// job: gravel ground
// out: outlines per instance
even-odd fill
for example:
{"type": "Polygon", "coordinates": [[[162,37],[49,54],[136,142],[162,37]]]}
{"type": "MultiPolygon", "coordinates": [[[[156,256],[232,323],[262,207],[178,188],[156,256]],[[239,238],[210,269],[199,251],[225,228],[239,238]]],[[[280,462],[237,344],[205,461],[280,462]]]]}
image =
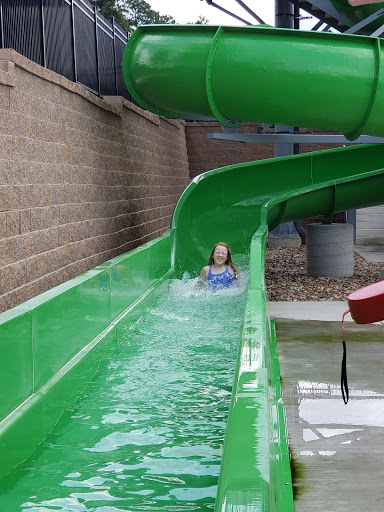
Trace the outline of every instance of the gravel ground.
{"type": "Polygon", "coordinates": [[[379,280],[381,263],[369,262],[357,253],[354,253],[355,269],[354,276],[346,278],[306,277],[306,248],[303,246],[299,248],[269,248],[266,252],[266,269],[265,274],[269,300],[274,301],[331,301],[346,300],[348,295],[355,290],[379,280]]]}

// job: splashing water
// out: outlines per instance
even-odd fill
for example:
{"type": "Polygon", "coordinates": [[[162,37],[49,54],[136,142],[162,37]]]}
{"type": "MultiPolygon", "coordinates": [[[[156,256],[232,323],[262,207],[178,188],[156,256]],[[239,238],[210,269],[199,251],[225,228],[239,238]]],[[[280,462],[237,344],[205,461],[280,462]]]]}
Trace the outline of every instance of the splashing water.
{"type": "Polygon", "coordinates": [[[175,512],[212,510],[214,506],[223,442],[244,309],[246,278],[239,287],[213,293],[205,289],[195,289],[196,280],[168,281],[162,285],[160,294],[156,301],[136,323],[127,328],[123,341],[108,361],[104,362],[96,378],[73,407],[65,412],[58,425],[28,461],[1,483],[0,510],[16,512],[97,512],[160,511],[175,512]]]}

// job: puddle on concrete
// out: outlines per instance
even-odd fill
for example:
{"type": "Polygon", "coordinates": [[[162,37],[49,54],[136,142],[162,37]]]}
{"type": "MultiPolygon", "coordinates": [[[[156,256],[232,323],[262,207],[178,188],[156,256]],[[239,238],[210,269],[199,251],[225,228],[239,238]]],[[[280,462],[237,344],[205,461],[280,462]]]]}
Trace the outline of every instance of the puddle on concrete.
{"type": "Polygon", "coordinates": [[[384,327],[380,325],[363,326],[348,322],[345,329],[347,344],[347,365],[350,399],[347,405],[343,403],[340,387],[340,376],[342,352],[340,322],[306,322],[283,320],[277,322],[277,338],[291,455],[302,470],[295,483],[296,491],[295,511],[348,512],[367,510],[371,512],[381,512],[384,508],[383,470],[384,447],[384,327]]]}

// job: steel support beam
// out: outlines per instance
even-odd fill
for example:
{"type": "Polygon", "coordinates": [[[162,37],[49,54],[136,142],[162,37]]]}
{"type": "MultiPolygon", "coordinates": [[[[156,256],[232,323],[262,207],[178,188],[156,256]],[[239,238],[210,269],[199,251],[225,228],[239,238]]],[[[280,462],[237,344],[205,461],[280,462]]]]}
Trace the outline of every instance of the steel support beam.
{"type": "Polygon", "coordinates": [[[325,135],[319,134],[299,134],[292,133],[270,134],[229,133],[209,133],[207,138],[211,139],[240,142],[241,143],[277,144],[338,144],[336,145],[353,144],[384,143],[384,138],[369,136],[361,136],[353,141],[346,139],[343,135],[335,134],[329,134],[325,135]]]}
{"type": "Polygon", "coordinates": [[[380,37],[384,31],[384,24],[382,25],[375,31],[371,34],[371,37],[380,37]]]}
{"type": "Polygon", "coordinates": [[[244,10],[261,24],[265,24],[265,22],[253,11],[241,0],[235,0],[244,10]]]}
{"type": "Polygon", "coordinates": [[[206,0],[206,3],[210,6],[214,7],[219,10],[239,21],[240,21],[247,25],[251,25],[252,23],[240,17],[228,10],[215,3],[211,0],[206,0]]]}
{"type": "Polygon", "coordinates": [[[373,21],[380,17],[384,14],[384,9],[379,9],[379,10],[369,16],[355,25],[351,27],[344,32],[344,34],[353,34],[357,32],[361,29],[363,28],[373,21]]]}

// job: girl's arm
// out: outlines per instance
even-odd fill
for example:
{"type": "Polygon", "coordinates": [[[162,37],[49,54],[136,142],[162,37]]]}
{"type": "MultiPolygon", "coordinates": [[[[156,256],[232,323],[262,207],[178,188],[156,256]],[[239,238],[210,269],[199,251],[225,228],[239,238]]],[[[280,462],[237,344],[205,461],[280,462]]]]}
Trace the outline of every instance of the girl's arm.
{"type": "Polygon", "coordinates": [[[198,280],[195,286],[195,288],[200,288],[205,285],[205,283],[207,280],[209,268],[209,266],[207,266],[202,269],[198,280]]]}
{"type": "Polygon", "coordinates": [[[236,285],[239,286],[242,281],[242,278],[240,273],[239,272],[235,272],[237,273],[234,273],[234,277],[236,282],[236,285]]]}

